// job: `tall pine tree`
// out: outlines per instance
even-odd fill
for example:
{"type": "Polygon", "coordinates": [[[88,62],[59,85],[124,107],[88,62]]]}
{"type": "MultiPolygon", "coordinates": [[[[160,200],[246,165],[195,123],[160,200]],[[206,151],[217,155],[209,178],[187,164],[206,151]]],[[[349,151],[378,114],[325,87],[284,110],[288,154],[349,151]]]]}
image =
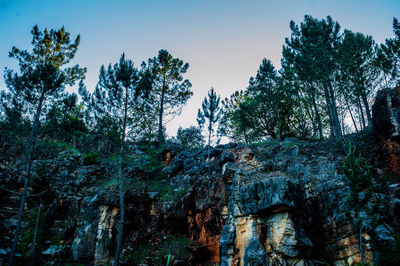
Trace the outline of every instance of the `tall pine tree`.
{"type": "Polygon", "coordinates": [[[156,110],[158,111],[158,144],[159,148],[164,142],[163,125],[164,117],[170,115],[179,114],[181,111],[183,106],[193,94],[190,89],[192,85],[188,80],[184,80],[183,76],[187,71],[189,64],[184,62],[178,58],[174,58],[167,50],[160,50],[157,57],[152,58],[148,60],[148,66],[151,70],[153,74],[153,85],[152,96],[155,103],[156,110]]]}
{"type": "Polygon", "coordinates": [[[120,145],[118,167],[117,173],[118,178],[120,205],[120,220],[118,230],[118,234],[114,265],[119,265],[119,260],[123,237],[123,231],[125,219],[125,207],[124,196],[125,192],[123,178],[123,157],[125,152],[127,135],[131,129],[135,127],[135,118],[140,117],[139,111],[141,106],[145,103],[145,98],[149,93],[151,87],[150,82],[146,80],[147,76],[143,76],[134,66],[133,62],[125,58],[125,54],[122,54],[120,60],[113,66],[109,65],[107,69],[103,65],[100,69],[99,81],[93,94],[89,94],[84,87],[80,87],[80,92],[87,104],[88,108],[94,111],[98,118],[107,117],[119,126],[119,133],[120,145]]]}
{"type": "Polygon", "coordinates": [[[320,137],[322,137],[322,117],[317,105],[318,99],[318,95],[322,95],[325,99],[325,109],[329,119],[330,134],[333,139],[342,135],[341,130],[337,107],[337,98],[338,92],[335,88],[334,84],[337,65],[337,58],[338,46],[340,39],[340,25],[329,16],[325,19],[320,20],[316,19],[309,15],[305,15],[304,21],[297,26],[294,21],[290,21],[291,37],[285,40],[286,44],[284,47],[285,55],[293,57],[294,67],[299,79],[302,80],[306,88],[306,92],[311,98],[314,113],[319,129],[320,137]]]}
{"type": "Polygon", "coordinates": [[[58,30],[49,30],[40,31],[36,24],[31,32],[33,36],[32,41],[33,48],[31,52],[13,47],[9,55],[11,58],[15,58],[19,63],[19,73],[10,69],[5,69],[5,82],[14,100],[20,102],[23,106],[25,112],[32,115],[32,125],[29,138],[26,146],[26,150],[24,159],[25,163],[25,176],[24,189],[21,196],[21,200],[13,242],[8,265],[12,265],[19,238],[23,211],[24,210],[31,169],[31,163],[36,141],[41,115],[44,110],[48,108],[49,103],[62,95],[66,85],[73,85],[75,81],[84,78],[85,68],[81,68],[77,65],[70,67],[65,67],[74,57],[77,51],[80,41],[79,34],[73,42],[69,34],[64,27],[58,30]]]}
{"type": "Polygon", "coordinates": [[[210,170],[210,155],[211,139],[213,134],[215,130],[214,127],[221,117],[222,113],[222,108],[220,105],[220,96],[217,95],[213,87],[208,93],[208,97],[205,97],[202,103],[202,108],[198,110],[197,122],[201,128],[206,124],[207,125],[208,141],[208,152],[209,172],[210,170]]]}

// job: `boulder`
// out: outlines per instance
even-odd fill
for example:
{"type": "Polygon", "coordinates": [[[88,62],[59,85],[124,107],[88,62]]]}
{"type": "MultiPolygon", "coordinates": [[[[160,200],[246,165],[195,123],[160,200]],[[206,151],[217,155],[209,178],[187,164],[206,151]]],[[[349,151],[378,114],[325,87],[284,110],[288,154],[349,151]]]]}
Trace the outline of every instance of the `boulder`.
{"type": "Polygon", "coordinates": [[[379,148],[379,154],[385,162],[388,169],[400,176],[400,86],[393,89],[387,89],[378,91],[376,99],[372,109],[374,132],[379,148]]]}

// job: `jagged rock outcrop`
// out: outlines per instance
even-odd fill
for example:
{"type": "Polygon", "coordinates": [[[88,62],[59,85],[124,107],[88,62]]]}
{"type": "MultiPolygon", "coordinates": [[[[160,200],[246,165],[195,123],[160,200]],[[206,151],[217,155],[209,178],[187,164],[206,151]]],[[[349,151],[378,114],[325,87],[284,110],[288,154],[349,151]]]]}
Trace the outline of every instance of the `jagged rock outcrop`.
{"type": "MultiPolygon", "coordinates": [[[[344,214],[348,189],[346,185],[346,178],[342,175],[338,174],[337,165],[341,163],[341,158],[334,150],[330,151],[321,148],[321,144],[304,143],[294,140],[289,140],[282,143],[271,142],[269,148],[261,147],[254,149],[247,148],[236,151],[238,157],[237,170],[232,181],[227,224],[224,227],[221,239],[221,265],[283,265],[313,265],[313,250],[326,250],[330,252],[330,263],[344,265],[346,260],[350,262],[360,261],[358,246],[342,245],[351,238],[356,238],[350,223],[344,214]],[[324,240],[313,244],[314,239],[324,240]]],[[[365,256],[372,260],[372,256],[368,251],[365,256]]]]}
{"type": "Polygon", "coordinates": [[[375,130],[375,134],[379,147],[379,154],[384,162],[386,163],[386,167],[389,168],[399,175],[400,175],[400,86],[393,89],[387,89],[378,91],[375,102],[372,109],[373,119],[373,125],[375,130]]]}
{"type": "MultiPolygon", "coordinates": [[[[341,265],[360,261],[359,238],[345,212],[349,207],[346,200],[349,191],[347,179],[340,172],[343,157],[341,149],[335,150],[334,142],[310,142],[288,139],[282,142],[270,141],[259,147],[249,147],[233,145],[221,146],[214,149],[211,156],[212,172],[208,173],[208,167],[206,151],[190,152],[183,151],[165,152],[166,164],[159,187],[153,187],[142,181],[142,175],[138,169],[130,171],[128,164],[126,170],[131,176],[128,180],[133,183],[126,195],[127,217],[123,254],[125,263],[132,264],[127,258],[143,245],[152,250],[143,261],[152,264],[155,258],[163,259],[156,250],[162,248],[164,235],[182,235],[194,242],[187,244],[189,255],[184,259],[176,257],[176,263],[194,264],[218,263],[225,265],[314,265],[316,260],[341,265]],[[164,187],[170,187],[169,194],[159,194],[164,187]]],[[[36,170],[44,163],[51,178],[50,189],[54,191],[53,202],[49,205],[47,223],[50,230],[69,229],[58,235],[64,246],[62,258],[72,262],[101,265],[111,263],[114,252],[119,214],[117,191],[114,184],[106,185],[113,172],[113,164],[101,164],[90,166],[80,166],[80,159],[74,157],[65,161],[49,162],[36,162],[36,170]]],[[[369,235],[363,234],[363,258],[370,263],[373,259],[369,235]]],[[[381,236],[385,235],[385,230],[381,228],[381,236]]]]}
{"type": "MultiPolygon", "coordinates": [[[[167,145],[159,155],[163,160],[161,165],[147,165],[148,154],[135,148],[130,161],[123,167],[126,174],[126,221],[121,263],[127,265],[142,264],[153,265],[165,264],[166,258],[171,255],[171,265],[320,265],[324,263],[332,265],[344,265],[362,261],[377,264],[390,252],[384,253],[379,245],[391,248],[396,247],[396,235],[400,222],[400,186],[396,184],[378,183],[381,169],[371,169],[375,186],[364,206],[353,206],[349,199],[350,187],[349,179],[343,174],[344,144],[333,141],[308,141],[289,138],[282,141],[270,140],[258,145],[248,146],[236,144],[219,145],[211,150],[211,158],[207,162],[207,149],[189,150],[176,145],[167,145]]],[[[38,264],[53,263],[75,263],[105,265],[112,263],[115,247],[119,216],[118,191],[114,176],[115,162],[108,160],[89,166],[82,165],[82,156],[66,154],[52,160],[36,160],[33,165],[33,183],[29,194],[40,192],[41,200],[32,195],[28,200],[26,218],[24,224],[25,231],[32,230],[39,204],[43,205],[39,229],[38,264]]],[[[0,249],[0,258],[5,260],[15,222],[14,212],[18,207],[18,195],[11,191],[18,191],[23,181],[15,178],[23,169],[21,162],[16,160],[7,164],[2,164],[0,174],[2,188],[7,188],[1,196],[0,249]]],[[[396,91],[379,92],[374,109],[374,125],[378,128],[385,128],[385,135],[375,134],[384,148],[398,142],[396,98],[400,94],[396,91]]],[[[395,169],[399,154],[390,150],[384,159],[390,169],[395,169]]],[[[22,241],[24,252],[29,253],[32,243],[22,241]]],[[[361,191],[359,197],[367,197],[367,191],[361,191]]]]}

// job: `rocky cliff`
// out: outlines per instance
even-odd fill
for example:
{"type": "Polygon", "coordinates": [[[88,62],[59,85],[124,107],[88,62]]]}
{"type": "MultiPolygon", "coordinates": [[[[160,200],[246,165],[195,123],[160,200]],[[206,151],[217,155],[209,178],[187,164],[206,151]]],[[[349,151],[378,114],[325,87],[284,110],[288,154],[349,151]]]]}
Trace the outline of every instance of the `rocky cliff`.
{"type": "MultiPolygon", "coordinates": [[[[400,188],[398,184],[398,151],[390,148],[398,144],[397,136],[399,132],[396,100],[400,98],[396,90],[379,93],[374,109],[374,125],[377,130],[348,137],[357,145],[368,162],[367,167],[373,181],[369,187],[357,189],[357,203],[350,200],[354,186],[343,170],[343,162],[346,158],[347,141],[310,141],[294,139],[272,140],[255,145],[228,144],[215,147],[211,152],[211,159],[207,161],[207,150],[191,150],[169,144],[155,156],[162,164],[149,165],[149,154],[139,148],[130,154],[125,166],[127,192],[125,196],[127,208],[122,260],[124,264],[165,265],[168,255],[173,265],[343,265],[360,262],[385,265],[397,265],[399,257],[400,188]]],[[[112,263],[116,240],[119,211],[117,188],[114,175],[115,161],[108,160],[84,166],[82,156],[78,154],[63,154],[53,160],[36,160],[33,165],[33,180],[24,218],[24,228],[18,260],[22,264],[33,261],[37,264],[73,263],[107,265],[112,263]],[[36,230],[36,255],[32,258],[33,237],[36,230]]],[[[22,185],[22,164],[19,160],[1,161],[0,264],[6,259],[15,223],[15,214],[19,200],[19,190],[22,185]]]]}

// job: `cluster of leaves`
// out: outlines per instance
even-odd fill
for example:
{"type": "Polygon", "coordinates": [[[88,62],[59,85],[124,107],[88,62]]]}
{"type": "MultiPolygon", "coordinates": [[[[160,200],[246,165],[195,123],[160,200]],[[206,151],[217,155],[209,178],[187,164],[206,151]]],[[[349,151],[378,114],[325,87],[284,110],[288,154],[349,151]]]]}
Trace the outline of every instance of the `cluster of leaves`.
{"type": "Polygon", "coordinates": [[[262,141],[269,137],[276,138],[280,138],[290,135],[291,131],[289,127],[289,118],[291,114],[291,107],[294,102],[291,90],[283,83],[283,79],[279,77],[277,72],[272,64],[270,60],[264,58],[255,78],[250,78],[249,86],[245,92],[237,92],[228,99],[223,100],[224,110],[224,118],[219,129],[231,138],[248,143],[257,141],[258,142],[262,141]]]}
{"type": "Polygon", "coordinates": [[[91,165],[99,163],[100,159],[99,155],[98,154],[94,152],[91,152],[87,154],[83,156],[83,157],[82,161],[83,165],[91,165]]]}
{"type": "Polygon", "coordinates": [[[146,173],[149,177],[159,177],[160,171],[163,167],[163,165],[161,161],[160,160],[161,149],[160,148],[156,148],[153,146],[147,147],[149,146],[145,146],[144,149],[144,155],[138,157],[135,161],[135,166],[146,173]]]}
{"type": "Polygon", "coordinates": [[[179,127],[177,131],[177,135],[176,139],[179,144],[186,148],[199,148],[203,147],[204,143],[204,141],[201,128],[193,126],[186,128],[179,127]]]}

